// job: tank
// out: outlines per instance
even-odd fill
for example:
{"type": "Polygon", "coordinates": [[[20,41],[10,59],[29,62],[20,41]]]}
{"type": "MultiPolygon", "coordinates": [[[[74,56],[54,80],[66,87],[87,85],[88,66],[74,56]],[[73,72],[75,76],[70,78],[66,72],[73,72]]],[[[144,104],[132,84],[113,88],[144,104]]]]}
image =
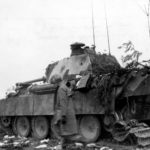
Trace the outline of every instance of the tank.
{"type": "MultiPolygon", "coordinates": [[[[49,137],[56,136],[52,128],[54,115],[56,110],[57,97],[58,93],[59,83],[65,80],[75,81],[75,86],[73,90],[74,93],[72,98],[74,106],[75,114],[78,125],[78,131],[84,141],[88,143],[97,141],[102,136],[104,130],[111,133],[114,137],[114,126],[116,125],[128,126],[127,121],[134,119],[145,121],[145,120],[149,120],[149,103],[150,91],[149,84],[150,80],[149,69],[145,68],[139,69],[125,69],[121,67],[115,57],[111,55],[96,53],[95,51],[95,47],[89,47],[82,43],[73,43],[71,46],[71,53],[70,57],[60,60],[48,65],[46,69],[45,76],[41,78],[25,82],[16,83],[16,87],[13,92],[8,93],[6,98],[0,101],[0,117],[1,125],[5,128],[11,128],[14,133],[24,137],[33,136],[38,139],[42,139],[49,137]],[[141,113],[142,109],[144,113],[141,113]]],[[[130,132],[126,132],[122,139],[124,140],[130,132]]],[[[115,138],[120,140],[120,136],[115,138]]]]}

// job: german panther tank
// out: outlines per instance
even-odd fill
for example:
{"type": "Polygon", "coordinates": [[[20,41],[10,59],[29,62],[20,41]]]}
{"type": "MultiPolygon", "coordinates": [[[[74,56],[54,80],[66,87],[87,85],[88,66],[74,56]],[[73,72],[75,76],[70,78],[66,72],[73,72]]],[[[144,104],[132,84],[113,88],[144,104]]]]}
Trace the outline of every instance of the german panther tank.
{"type": "MultiPolygon", "coordinates": [[[[78,132],[83,138],[85,142],[94,142],[103,134],[102,129],[110,132],[115,139],[122,141],[130,134],[135,135],[135,131],[133,132],[130,120],[134,119],[143,120],[149,120],[149,94],[150,96],[149,84],[150,80],[149,69],[145,68],[139,69],[125,69],[121,67],[114,56],[103,54],[97,54],[95,51],[95,47],[90,47],[86,46],[82,43],[75,43],[71,45],[71,55],[69,57],[48,65],[46,72],[44,77],[38,79],[25,82],[17,83],[14,92],[8,93],[6,98],[0,101],[0,115],[1,125],[5,128],[11,128],[15,135],[16,134],[24,137],[33,136],[39,139],[54,136],[56,132],[52,129],[53,117],[55,113],[59,84],[64,80],[75,80],[75,86],[73,90],[74,93],[72,98],[76,117],[78,124],[78,132]],[[128,127],[128,130],[125,130],[122,136],[118,135],[116,130],[121,127],[128,127]],[[58,75],[61,79],[60,81],[56,81],[58,75]],[[144,106],[143,114],[140,112],[144,106]]],[[[143,132],[146,130],[150,131],[148,127],[141,127],[143,132]]],[[[138,125],[134,123],[134,127],[138,125]]]]}
{"type": "Polygon", "coordinates": [[[120,68],[120,66],[114,56],[96,54],[94,47],[88,47],[81,43],[75,43],[71,45],[71,53],[70,57],[61,60],[56,62],[49,65],[46,70],[45,77],[34,80],[29,81],[20,83],[16,83],[16,87],[14,91],[7,94],[7,98],[0,100],[0,114],[1,124],[5,127],[11,127],[14,133],[26,137],[32,134],[35,138],[42,139],[47,137],[51,131],[51,123],[55,111],[55,107],[57,91],[58,84],[53,84],[53,81],[58,74],[63,80],[68,79],[76,79],[79,77],[82,83],[76,88],[74,96],[73,96],[76,114],[79,121],[81,133],[87,138],[87,141],[95,141],[99,136],[101,131],[101,126],[97,115],[104,114],[104,110],[98,97],[97,89],[88,87],[88,81],[92,79],[90,78],[96,76],[99,74],[105,74],[110,72],[115,69],[120,68]],[[92,126],[92,131],[86,131],[84,127],[86,123],[88,127],[92,126]],[[90,118],[94,122],[89,121],[90,118]],[[40,84],[36,83],[43,82],[40,84]],[[94,127],[93,123],[95,123],[94,127]]]}

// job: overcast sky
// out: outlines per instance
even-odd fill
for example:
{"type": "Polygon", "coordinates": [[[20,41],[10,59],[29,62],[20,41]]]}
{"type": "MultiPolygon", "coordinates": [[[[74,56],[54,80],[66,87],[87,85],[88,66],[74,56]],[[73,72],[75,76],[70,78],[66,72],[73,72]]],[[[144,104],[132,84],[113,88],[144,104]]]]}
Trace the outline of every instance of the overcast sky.
{"type": "MultiPolygon", "coordinates": [[[[0,82],[0,97],[5,96],[6,89],[18,82],[29,80],[44,76],[45,69],[49,63],[69,56],[70,52],[70,44],[79,41],[89,45],[93,44],[92,36],[91,7],[91,0],[0,0],[0,75],[1,73],[0,82]]],[[[131,40],[137,49],[143,52],[143,59],[149,59],[150,53],[149,47],[150,45],[150,39],[148,34],[147,21],[146,15],[141,11],[148,2],[148,0],[105,0],[105,6],[106,6],[110,38],[111,52],[114,55],[119,59],[122,53],[116,48],[124,42],[131,40]]],[[[96,50],[101,52],[105,49],[107,49],[107,41],[105,21],[104,0],[93,0],[93,5],[95,26],[96,46],[96,50]]]]}

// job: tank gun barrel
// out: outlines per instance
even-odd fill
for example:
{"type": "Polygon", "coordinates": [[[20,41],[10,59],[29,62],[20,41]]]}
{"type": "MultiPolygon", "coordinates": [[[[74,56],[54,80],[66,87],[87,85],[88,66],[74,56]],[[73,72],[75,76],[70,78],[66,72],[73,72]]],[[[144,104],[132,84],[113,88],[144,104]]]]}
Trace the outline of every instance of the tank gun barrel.
{"type": "Polygon", "coordinates": [[[29,91],[33,93],[39,93],[48,92],[52,92],[56,91],[57,87],[57,85],[55,85],[47,83],[48,84],[38,85],[33,85],[30,89],[29,91]]]}
{"type": "Polygon", "coordinates": [[[41,78],[40,78],[28,81],[24,82],[16,83],[16,86],[23,86],[31,84],[37,82],[41,82],[41,81],[45,82],[47,80],[45,79],[47,78],[43,77],[41,78]]]}

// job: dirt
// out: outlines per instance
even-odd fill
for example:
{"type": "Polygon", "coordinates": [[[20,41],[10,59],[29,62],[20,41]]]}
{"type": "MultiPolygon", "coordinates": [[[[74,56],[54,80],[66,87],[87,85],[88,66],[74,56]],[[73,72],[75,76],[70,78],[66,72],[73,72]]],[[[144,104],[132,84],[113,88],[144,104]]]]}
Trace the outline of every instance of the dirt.
{"type": "MultiPolygon", "coordinates": [[[[36,140],[32,138],[27,138],[17,137],[11,134],[7,134],[7,136],[5,131],[0,130],[0,150],[61,150],[61,141],[55,140],[57,139],[52,139],[36,140]]],[[[102,139],[96,143],[91,143],[87,144],[81,143],[73,143],[67,144],[65,150],[143,150],[141,149],[137,149],[135,145],[132,145],[132,146],[127,143],[118,143],[111,139],[112,138],[107,137],[107,138],[102,139]]]]}
{"type": "MultiPolygon", "coordinates": [[[[38,140],[34,140],[33,138],[24,138],[12,136],[5,135],[7,136],[2,137],[4,138],[0,140],[0,150],[60,150],[61,148],[60,141],[53,139],[38,140]]],[[[67,144],[65,150],[136,150],[136,146],[132,146],[125,144],[127,143],[121,144],[117,143],[113,141],[105,139],[102,140],[96,143],[85,144],[81,143],[75,143],[67,144]]]]}

